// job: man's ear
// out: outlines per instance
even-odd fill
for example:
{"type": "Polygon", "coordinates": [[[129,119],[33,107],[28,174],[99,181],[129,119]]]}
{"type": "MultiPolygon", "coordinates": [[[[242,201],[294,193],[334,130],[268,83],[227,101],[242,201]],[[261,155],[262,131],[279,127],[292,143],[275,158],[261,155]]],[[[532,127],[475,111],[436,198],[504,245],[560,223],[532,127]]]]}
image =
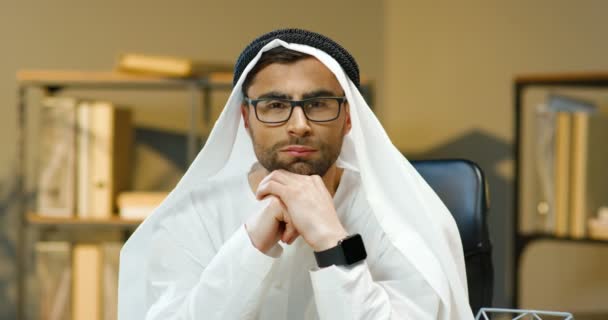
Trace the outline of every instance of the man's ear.
{"type": "Polygon", "coordinates": [[[245,128],[248,129],[249,129],[249,119],[248,115],[249,111],[248,104],[244,103],[242,103],[241,106],[241,112],[244,123],[245,128]]]}
{"type": "Polygon", "coordinates": [[[345,122],[343,135],[345,135],[349,133],[352,127],[352,125],[350,113],[350,108],[348,102],[346,102],[344,106],[344,109],[346,116],[345,122]]]}

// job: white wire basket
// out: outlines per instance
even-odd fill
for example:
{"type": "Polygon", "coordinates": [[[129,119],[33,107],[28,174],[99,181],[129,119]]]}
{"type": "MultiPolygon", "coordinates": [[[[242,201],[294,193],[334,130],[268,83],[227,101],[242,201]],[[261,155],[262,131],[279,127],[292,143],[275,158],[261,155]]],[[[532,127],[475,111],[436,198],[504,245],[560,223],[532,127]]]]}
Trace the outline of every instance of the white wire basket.
{"type": "Polygon", "coordinates": [[[512,309],[495,308],[481,308],[478,313],[475,319],[478,320],[504,319],[519,320],[543,320],[547,319],[556,320],[574,320],[574,316],[570,313],[564,312],[544,311],[536,310],[512,309]]]}

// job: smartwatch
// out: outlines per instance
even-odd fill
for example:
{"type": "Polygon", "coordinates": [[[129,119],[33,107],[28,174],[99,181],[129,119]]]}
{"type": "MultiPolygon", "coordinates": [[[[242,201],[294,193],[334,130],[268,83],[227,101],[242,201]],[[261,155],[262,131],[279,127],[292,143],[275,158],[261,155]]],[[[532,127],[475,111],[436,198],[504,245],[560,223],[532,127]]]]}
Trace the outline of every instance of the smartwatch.
{"type": "Polygon", "coordinates": [[[339,241],[337,245],[331,248],[318,252],[314,252],[318,267],[322,268],[334,265],[340,266],[345,265],[351,265],[365,259],[367,255],[365,249],[362,238],[358,233],[347,237],[339,241]]]}

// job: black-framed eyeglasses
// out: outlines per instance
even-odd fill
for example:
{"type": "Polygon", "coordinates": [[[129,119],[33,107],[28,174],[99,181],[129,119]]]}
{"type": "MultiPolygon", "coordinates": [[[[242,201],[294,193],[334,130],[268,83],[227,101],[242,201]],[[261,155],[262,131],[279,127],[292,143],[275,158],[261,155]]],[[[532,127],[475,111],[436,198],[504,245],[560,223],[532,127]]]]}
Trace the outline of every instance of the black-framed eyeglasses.
{"type": "Polygon", "coordinates": [[[327,122],[335,120],[339,117],[342,104],[346,101],[346,97],[318,97],[301,100],[293,100],[273,98],[250,99],[245,96],[245,101],[253,106],[257,118],[260,122],[274,124],[282,123],[288,121],[293,113],[293,109],[297,106],[301,107],[307,119],[314,122],[327,122]]]}

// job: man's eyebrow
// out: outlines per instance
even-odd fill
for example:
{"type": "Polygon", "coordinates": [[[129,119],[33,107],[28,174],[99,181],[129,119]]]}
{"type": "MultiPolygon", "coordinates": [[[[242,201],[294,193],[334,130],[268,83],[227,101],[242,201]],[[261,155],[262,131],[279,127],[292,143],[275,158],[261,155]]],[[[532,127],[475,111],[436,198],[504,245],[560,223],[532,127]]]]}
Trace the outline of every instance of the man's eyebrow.
{"type": "MultiPolygon", "coordinates": [[[[307,99],[319,97],[325,97],[342,96],[344,95],[337,95],[336,93],[326,89],[319,89],[306,93],[302,95],[302,99],[307,99]]],[[[262,94],[255,99],[292,99],[292,96],[281,92],[275,91],[271,91],[262,94]]]]}
{"type": "Polygon", "coordinates": [[[291,96],[284,93],[279,92],[275,91],[270,91],[272,92],[268,92],[261,95],[257,98],[255,99],[265,99],[269,98],[284,99],[291,99],[291,96]]]}
{"type": "Polygon", "coordinates": [[[341,96],[336,94],[336,93],[326,89],[320,89],[307,93],[303,94],[302,99],[306,99],[320,97],[328,97],[341,96]]]}

